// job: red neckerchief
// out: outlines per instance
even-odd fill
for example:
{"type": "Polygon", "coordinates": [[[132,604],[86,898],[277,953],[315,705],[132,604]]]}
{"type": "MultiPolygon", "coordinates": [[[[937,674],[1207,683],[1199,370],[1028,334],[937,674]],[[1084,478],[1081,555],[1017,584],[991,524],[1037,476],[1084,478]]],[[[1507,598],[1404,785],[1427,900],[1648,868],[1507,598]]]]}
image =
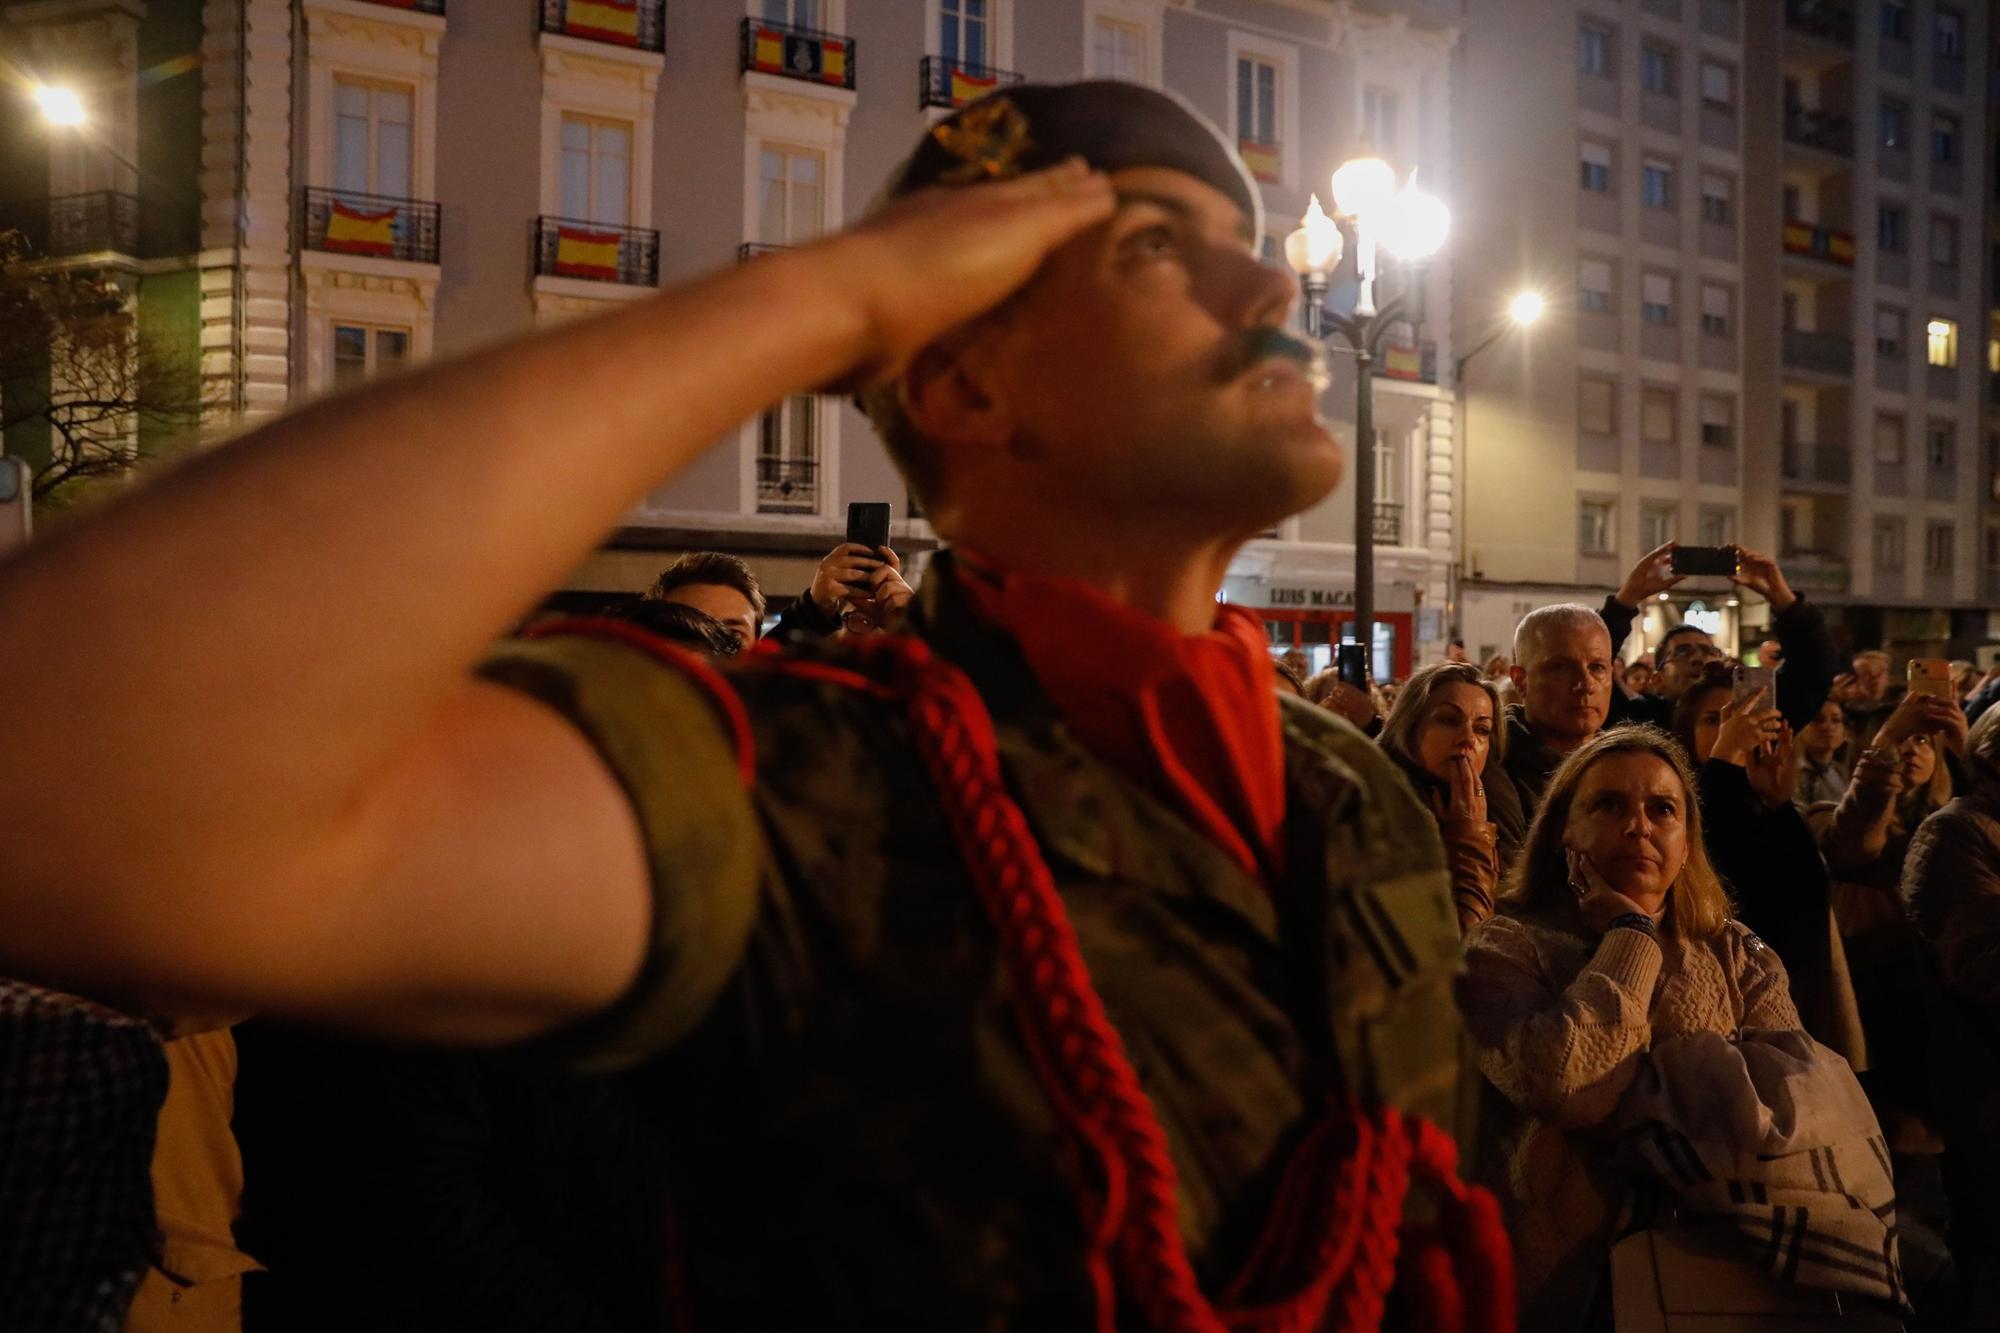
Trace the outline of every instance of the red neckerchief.
{"type": "Polygon", "coordinates": [[[1281,874],[1284,779],[1275,680],[1261,618],[1243,608],[1220,605],[1213,630],[1186,637],[1166,623],[1122,605],[1080,581],[1001,572],[960,552],[962,582],[975,615],[1012,635],[1062,720],[1091,753],[1146,788],[1223,848],[1248,874],[1272,884],[1281,874]]]}

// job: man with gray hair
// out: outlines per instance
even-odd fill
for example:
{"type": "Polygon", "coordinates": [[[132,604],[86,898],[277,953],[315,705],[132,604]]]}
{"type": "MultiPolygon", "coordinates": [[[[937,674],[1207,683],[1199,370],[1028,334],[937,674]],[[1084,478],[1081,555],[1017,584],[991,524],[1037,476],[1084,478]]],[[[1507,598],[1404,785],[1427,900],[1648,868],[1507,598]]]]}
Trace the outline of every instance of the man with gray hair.
{"type": "Polygon", "coordinates": [[[1518,789],[1524,811],[1532,817],[1552,772],[1566,755],[1578,748],[1603,726],[1612,703],[1613,669],[1611,637],[1601,616],[1588,606],[1567,602],[1530,611],[1517,628],[1510,676],[1521,702],[1508,706],[1505,770],[1518,789]]]}

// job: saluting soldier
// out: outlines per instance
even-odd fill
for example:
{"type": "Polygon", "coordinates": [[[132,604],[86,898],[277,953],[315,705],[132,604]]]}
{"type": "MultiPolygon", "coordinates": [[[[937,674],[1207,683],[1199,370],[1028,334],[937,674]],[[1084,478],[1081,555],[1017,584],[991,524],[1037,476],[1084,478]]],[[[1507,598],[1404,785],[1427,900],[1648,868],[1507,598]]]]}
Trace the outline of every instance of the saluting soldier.
{"type": "Polygon", "coordinates": [[[1277,692],[1259,624],[1216,598],[1238,546],[1335,487],[1343,457],[1319,416],[1313,350],[1284,332],[1296,284],[1258,259],[1259,192],[1218,131],[1171,95],[1123,83],[1009,88],[935,126],[859,226],[618,312],[296,411],[0,567],[0,802],[17,830],[0,844],[0,955],[17,970],[117,999],[201,999],[415,1038],[518,1043],[581,1066],[639,1065],[673,1167],[675,1282],[693,1328],[1174,1329],[1374,1328],[1399,1264],[1416,1272],[1391,1301],[1415,1327],[1507,1327],[1511,1279],[1489,1199],[1454,1180],[1449,1125],[1466,1087],[1452,993],[1459,943],[1435,827],[1377,749],[1347,723],[1277,692]],[[570,622],[491,654],[489,645],[639,497],[765,403],[815,388],[857,392],[950,551],[932,565],[905,635],[751,656],[719,673],[619,622],[570,622]],[[1435,1202],[1405,1208],[1413,1177],[1435,1202]]]}

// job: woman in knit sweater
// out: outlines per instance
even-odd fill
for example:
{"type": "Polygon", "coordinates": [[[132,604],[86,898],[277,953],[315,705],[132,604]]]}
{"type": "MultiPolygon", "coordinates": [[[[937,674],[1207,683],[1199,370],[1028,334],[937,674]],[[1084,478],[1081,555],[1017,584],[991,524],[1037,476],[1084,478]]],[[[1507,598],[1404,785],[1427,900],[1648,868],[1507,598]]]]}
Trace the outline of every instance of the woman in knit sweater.
{"type": "Polygon", "coordinates": [[[1501,875],[1518,855],[1526,824],[1516,789],[1503,770],[1505,735],[1500,700],[1494,684],[1469,663],[1443,662],[1418,670],[1404,686],[1384,723],[1378,742],[1402,770],[1437,821],[1446,850],[1461,933],[1491,914],[1501,875]]]}
{"type": "Polygon", "coordinates": [[[1701,811],[1687,762],[1671,738],[1650,727],[1620,727],[1596,737],[1565,760],[1554,776],[1496,913],[1466,935],[1469,969],[1463,1004],[1487,1078],[1512,1106],[1516,1120],[1505,1146],[1505,1189],[1522,1293],[1522,1328],[1557,1330],[1608,1326],[1607,1270],[1610,1247],[1628,1225],[1634,1177],[1617,1153],[1610,1123],[1658,1043],[1677,1036],[1709,1033],[1736,1042],[1747,1028],[1797,1033],[1800,1024],[1778,956],[1729,915],[1729,901],[1704,849],[1701,811]]]}

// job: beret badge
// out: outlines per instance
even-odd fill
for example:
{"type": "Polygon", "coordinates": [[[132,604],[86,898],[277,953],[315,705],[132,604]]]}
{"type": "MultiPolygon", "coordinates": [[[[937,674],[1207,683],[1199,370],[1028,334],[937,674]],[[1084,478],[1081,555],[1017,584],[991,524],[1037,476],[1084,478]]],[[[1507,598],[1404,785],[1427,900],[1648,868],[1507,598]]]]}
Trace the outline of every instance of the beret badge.
{"type": "Polygon", "coordinates": [[[1019,174],[1021,157],[1030,149],[1027,118],[1007,96],[989,97],[952,121],[941,122],[930,132],[937,143],[959,162],[938,176],[941,183],[960,184],[1002,179],[1019,174]]]}

